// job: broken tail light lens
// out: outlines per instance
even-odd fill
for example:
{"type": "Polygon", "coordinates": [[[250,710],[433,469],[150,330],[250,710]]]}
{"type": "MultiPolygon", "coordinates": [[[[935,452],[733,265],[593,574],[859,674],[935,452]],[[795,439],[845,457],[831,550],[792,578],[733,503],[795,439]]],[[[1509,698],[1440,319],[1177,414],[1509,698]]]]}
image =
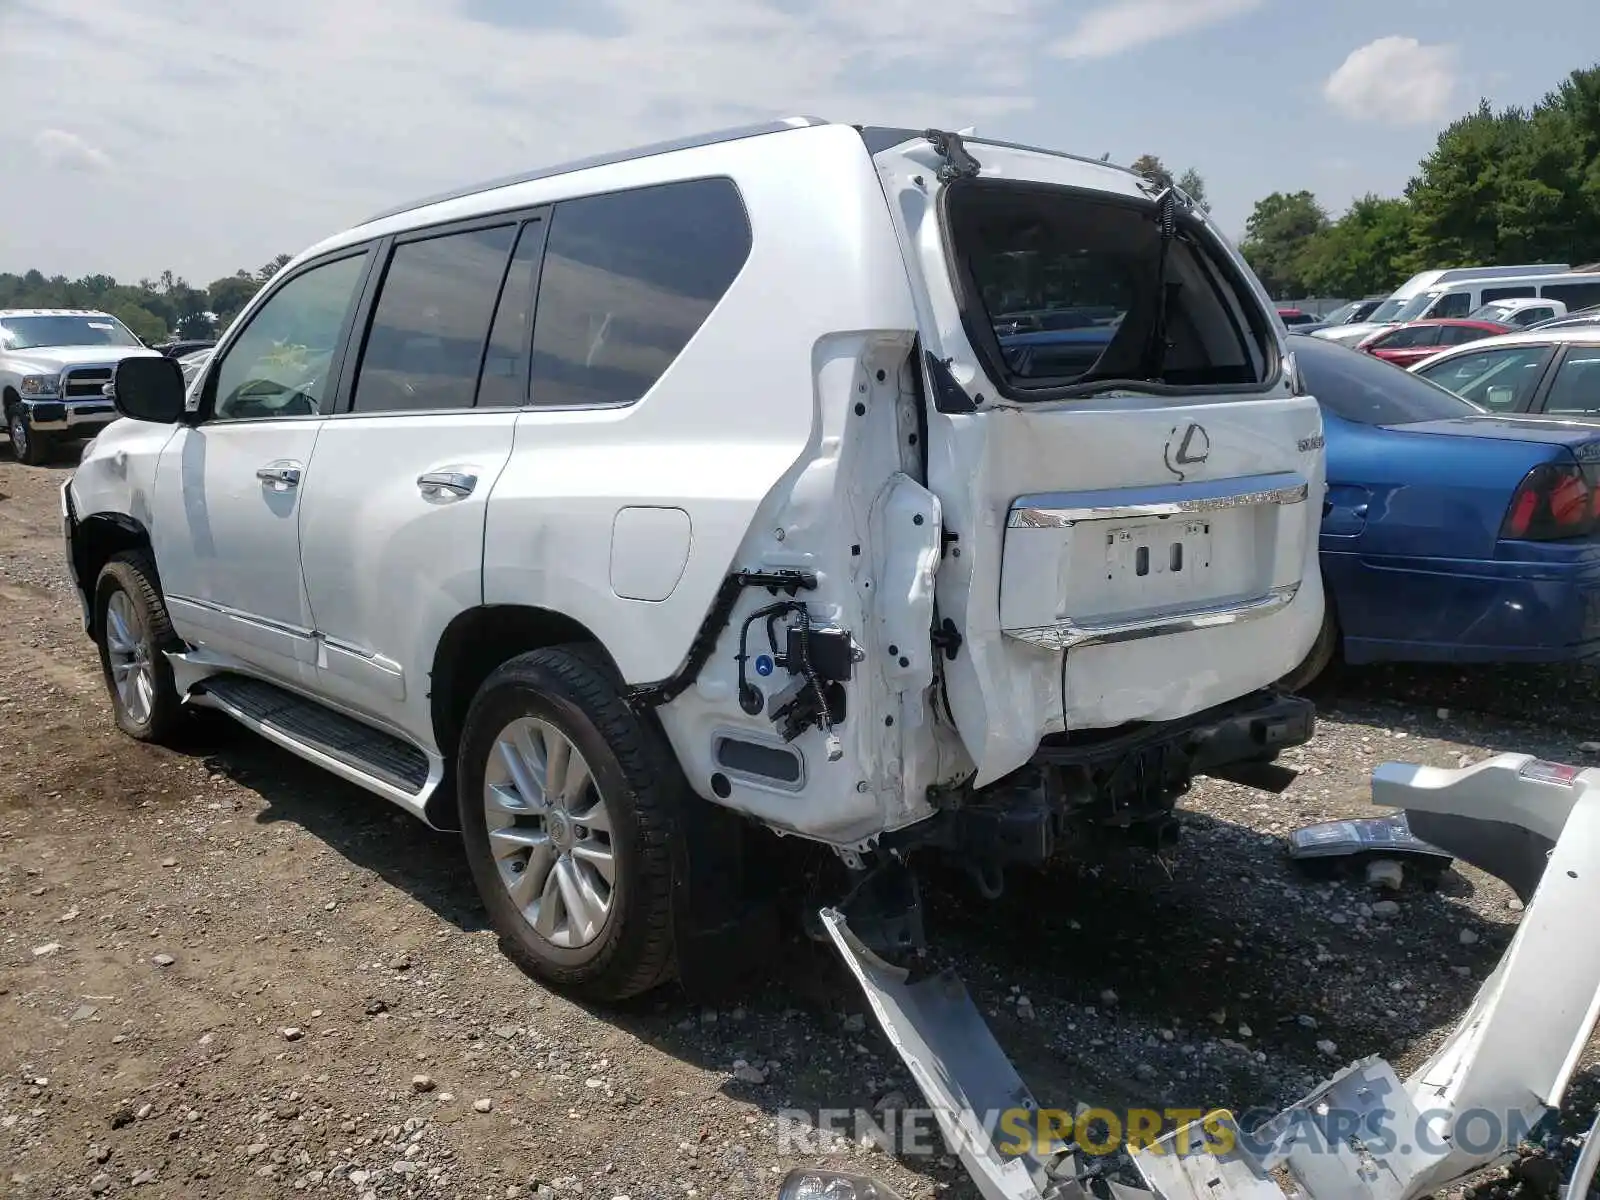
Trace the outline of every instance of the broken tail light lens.
{"type": "Polygon", "coordinates": [[[897,1193],[876,1177],[819,1169],[795,1168],[785,1177],[779,1189],[779,1200],[901,1200],[897,1193]]]}
{"type": "Polygon", "coordinates": [[[1501,538],[1521,540],[1555,540],[1586,536],[1594,532],[1600,509],[1600,490],[1577,463],[1547,463],[1534,467],[1518,486],[1502,525],[1501,538]]]}

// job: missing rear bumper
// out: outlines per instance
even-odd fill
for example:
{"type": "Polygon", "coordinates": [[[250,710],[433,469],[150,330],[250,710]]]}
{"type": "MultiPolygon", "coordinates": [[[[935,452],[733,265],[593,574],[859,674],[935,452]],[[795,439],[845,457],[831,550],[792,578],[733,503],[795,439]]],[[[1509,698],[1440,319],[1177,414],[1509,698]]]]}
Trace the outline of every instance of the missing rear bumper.
{"type": "MultiPolygon", "coordinates": [[[[1549,847],[1547,863],[1505,957],[1480,990],[1469,1012],[1434,1055],[1406,1080],[1377,1057],[1354,1063],[1263,1126],[1245,1131],[1223,1112],[1127,1148],[1148,1190],[1111,1185],[1119,1200],[1158,1194],[1164,1200],[1277,1200],[1286,1194],[1311,1200],[1413,1200],[1505,1158],[1558,1107],[1600,1009],[1600,941],[1592,937],[1592,916],[1600,895],[1600,769],[1582,772],[1518,755],[1503,755],[1470,769],[1450,770],[1395,764],[1380,767],[1373,778],[1374,802],[1406,810],[1420,824],[1425,813],[1452,817],[1434,837],[1449,851],[1451,835],[1480,821],[1510,827],[1549,847]]],[[[837,911],[823,910],[823,925],[864,992],[877,1021],[925,1095],[946,1140],[987,1200],[1039,1200],[1083,1196],[1084,1158],[1067,1121],[1058,1140],[1046,1137],[1040,1109],[957,978],[950,972],[916,982],[863,947],[837,911]],[[1039,1131],[1037,1137],[1007,1137],[1019,1128],[1039,1131]]]]}

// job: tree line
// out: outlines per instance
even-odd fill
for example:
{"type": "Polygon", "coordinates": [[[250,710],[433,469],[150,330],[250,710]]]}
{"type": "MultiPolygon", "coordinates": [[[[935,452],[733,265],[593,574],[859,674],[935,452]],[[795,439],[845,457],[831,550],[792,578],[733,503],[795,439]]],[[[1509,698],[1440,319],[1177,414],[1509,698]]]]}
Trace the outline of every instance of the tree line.
{"type": "MultiPolygon", "coordinates": [[[[1446,128],[1400,197],[1363,196],[1335,219],[1310,191],[1275,192],[1255,204],[1240,249],[1273,297],[1280,299],[1314,295],[1353,297],[1388,292],[1416,271],[1438,267],[1557,261],[1579,265],[1600,262],[1600,65],[1576,71],[1531,108],[1492,109],[1487,101],[1446,128]]],[[[197,289],[169,271],[127,286],[106,275],[47,278],[35,269],[20,275],[0,273],[0,307],[93,308],[110,312],[146,341],[217,335],[290,256],[280,255],[255,271],[242,270],[197,289]]],[[[1146,154],[1133,161],[1132,169],[1163,187],[1176,185],[1205,207],[1205,178],[1192,166],[1175,177],[1157,156],[1146,154]]]]}
{"type": "Polygon", "coordinates": [[[197,339],[213,337],[225,328],[255,294],[292,256],[282,253],[253,272],[244,269],[197,289],[168,269],[157,280],[143,279],[136,284],[121,284],[109,275],[89,275],[72,281],[63,276],[46,277],[36,269],[22,274],[0,273],[0,308],[47,308],[92,309],[112,314],[145,342],[155,344],[174,336],[197,339]]]}
{"type": "Polygon", "coordinates": [[[1255,204],[1240,249],[1275,299],[1317,295],[1350,297],[1389,292],[1414,273],[1431,268],[1548,262],[1590,265],[1600,261],[1600,65],[1576,71],[1531,108],[1492,109],[1487,101],[1446,127],[1400,197],[1363,196],[1334,219],[1311,192],[1274,193],[1255,204]]]}

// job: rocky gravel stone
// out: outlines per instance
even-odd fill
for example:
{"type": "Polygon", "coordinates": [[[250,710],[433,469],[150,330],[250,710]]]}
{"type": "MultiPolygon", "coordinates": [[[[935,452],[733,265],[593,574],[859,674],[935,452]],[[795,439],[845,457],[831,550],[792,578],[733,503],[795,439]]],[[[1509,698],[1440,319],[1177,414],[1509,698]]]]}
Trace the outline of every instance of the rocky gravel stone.
{"type": "MultiPolygon", "coordinates": [[[[670,988],[618,1008],[577,1003],[540,986],[502,957],[461,858],[460,844],[225,722],[198,721],[173,750],[126,739],[109,721],[99,666],[60,571],[59,485],[67,467],[21,468],[0,443],[0,727],[26,732],[0,741],[0,1180],[25,1175],[21,1196],[328,1196],[367,1200],[524,1195],[532,1200],[770,1200],[788,1168],[824,1160],[881,1175],[906,1200],[970,1200],[975,1193],[954,1158],[902,1158],[861,1148],[855,1135],[814,1149],[781,1141],[780,1110],[912,1113],[925,1103],[829,948],[795,936],[712,1010],[670,988]],[[421,1092],[407,1083],[416,1074],[449,1082],[421,1092]]],[[[1042,870],[1010,869],[1000,901],[982,902],[955,873],[924,879],[930,947],[917,974],[954,969],[1041,1103],[1249,1109],[1292,1102],[1346,1062],[1382,1053],[1407,1075],[1465,1010],[1524,911],[1507,887],[1461,862],[1430,882],[1408,865],[1399,890],[1374,891],[1362,869],[1313,879],[1287,860],[1285,838],[1300,823],[1374,814],[1365,780],[1377,763],[1398,759],[1451,767],[1509,749],[1569,763],[1600,722],[1600,669],[1435,669],[1347,669],[1318,692],[1318,737],[1279,756],[1298,775],[1281,796],[1202,778],[1181,800],[1178,843],[1158,860],[1142,852],[1070,855],[1042,870]]],[[[1594,1045],[1583,1051],[1565,1136],[1576,1140],[1600,1095],[1594,1045]]]]}

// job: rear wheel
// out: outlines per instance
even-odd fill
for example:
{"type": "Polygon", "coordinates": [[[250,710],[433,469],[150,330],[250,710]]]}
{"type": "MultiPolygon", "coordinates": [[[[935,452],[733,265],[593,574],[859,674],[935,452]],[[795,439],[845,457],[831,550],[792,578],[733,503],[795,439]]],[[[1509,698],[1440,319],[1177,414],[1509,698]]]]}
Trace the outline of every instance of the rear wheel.
{"type": "Polygon", "coordinates": [[[574,645],[537,651],[514,658],[491,675],[472,702],[463,733],[458,768],[461,827],[475,884],[508,953],[529,972],[551,983],[602,1000],[619,1000],[648,990],[670,977],[673,968],[668,837],[681,798],[682,778],[660,736],[628,707],[613,672],[593,653],[574,645]]]}
{"type": "Polygon", "coordinates": [[[25,408],[20,404],[15,404],[8,413],[7,426],[15,459],[19,462],[28,465],[42,465],[49,460],[52,448],[52,439],[47,435],[33,430],[28,420],[25,408]]]}
{"type": "Polygon", "coordinates": [[[95,594],[94,625],[104,676],[119,728],[140,741],[162,742],[170,739],[182,720],[181,702],[165,652],[177,644],[150,562],[142,553],[128,552],[113,557],[99,575],[95,594]]]}

